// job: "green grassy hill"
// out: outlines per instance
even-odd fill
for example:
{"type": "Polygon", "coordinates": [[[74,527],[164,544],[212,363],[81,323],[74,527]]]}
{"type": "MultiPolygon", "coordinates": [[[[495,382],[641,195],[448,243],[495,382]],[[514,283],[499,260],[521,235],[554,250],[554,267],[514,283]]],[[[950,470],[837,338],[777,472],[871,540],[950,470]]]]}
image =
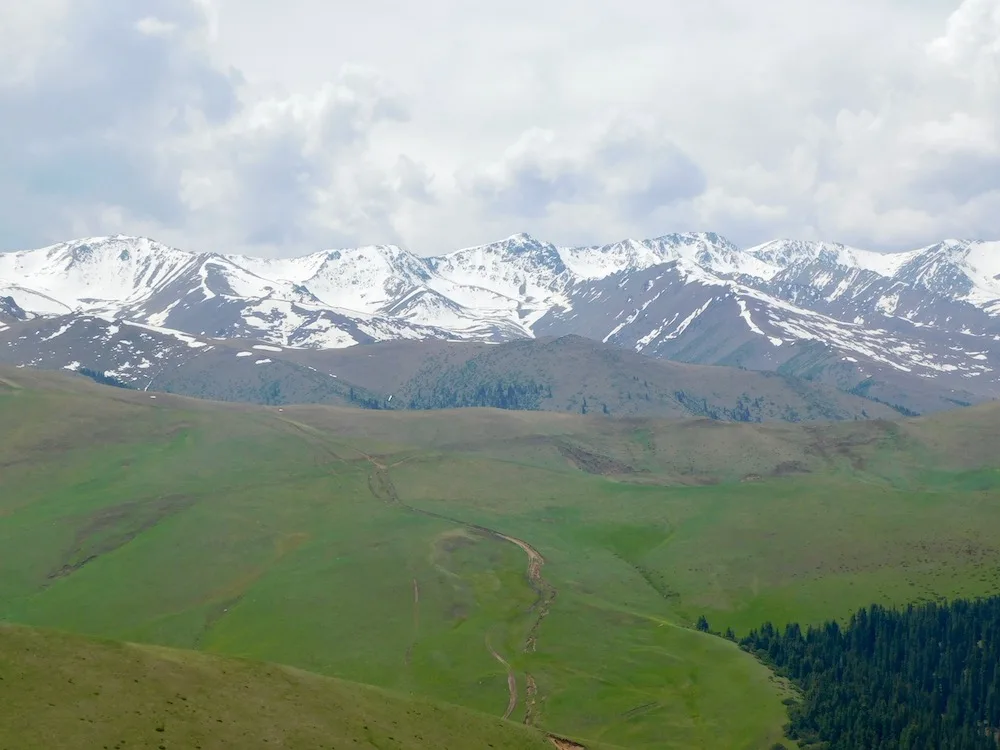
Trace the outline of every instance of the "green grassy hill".
{"type": "Polygon", "coordinates": [[[0,542],[5,564],[0,579],[0,620],[273,662],[448,703],[564,735],[631,748],[768,748],[781,737],[787,691],[764,667],[730,642],[690,629],[702,613],[715,629],[747,630],[765,620],[809,622],[846,615],[864,604],[997,592],[1000,542],[991,532],[1000,522],[997,408],[991,405],[902,422],[849,422],[823,426],[727,424],[707,420],[667,421],[480,409],[439,412],[377,412],[324,407],[262,408],[103,388],[74,376],[9,370],[0,372],[0,542]]]}
{"type": "Polygon", "coordinates": [[[414,748],[462,750],[473,747],[513,750],[552,750],[542,733],[457,707],[439,705],[370,687],[319,676],[281,666],[215,657],[195,652],[112,642],[23,627],[0,626],[0,747],[22,750],[90,750],[94,748],[175,748],[187,750],[223,748],[355,748],[371,750],[414,748]]]}

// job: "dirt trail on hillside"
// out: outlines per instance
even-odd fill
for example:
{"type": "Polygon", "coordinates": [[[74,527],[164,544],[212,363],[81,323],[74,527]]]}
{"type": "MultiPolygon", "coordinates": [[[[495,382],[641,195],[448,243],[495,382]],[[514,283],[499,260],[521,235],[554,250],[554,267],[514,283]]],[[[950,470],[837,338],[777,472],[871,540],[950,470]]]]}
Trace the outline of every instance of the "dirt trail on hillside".
{"type": "Polygon", "coordinates": [[[516,706],[518,698],[518,693],[515,673],[510,665],[492,646],[487,635],[485,641],[487,648],[493,656],[505,669],[507,673],[507,677],[509,697],[507,708],[502,717],[504,720],[509,719],[516,706]]]}
{"type": "Polygon", "coordinates": [[[420,596],[418,580],[415,577],[412,582],[413,588],[413,635],[411,643],[408,647],[404,659],[404,664],[409,665],[411,661],[413,650],[417,643],[419,631],[419,606],[420,596]]]}
{"type": "Polygon", "coordinates": [[[489,532],[499,538],[514,544],[522,549],[528,557],[527,579],[538,597],[529,612],[534,613],[536,618],[527,636],[524,647],[525,652],[535,652],[537,645],[538,631],[544,618],[548,615],[557,593],[556,589],[542,577],[542,568],[545,563],[545,558],[533,547],[525,541],[489,529],[489,532]]]}
{"type": "MultiPolygon", "coordinates": [[[[508,542],[520,548],[528,556],[527,579],[537,598],[526,614],[534,615],[534,620],[525,639],[523,651],[528,654],[536,651],[539,630],[543,621],[548,615],[558,592],[541,574],[546,559],[537,549],[524,540],[501,533],[497,530],[412,506],[402,501],[389,473],[389,467],[377,457],[354,449],[373,466],[368,481],[370,491],[375,498],[392,505],[396,505],[410,512],[447,521],[466,528],[480,535],[508,542]]],[[[538,711],[537,687],[532,675],[526,675],[528,702],[524,723],[532,726],[537,719],[538,711]]],[[[504,718],[509,718],[517,699],[516,679],[510,665],[487,644],[493,656],[504,665],[508,672],[508,681],[511,700],[504,718]]],[[[414,579],[414,595],[415,617],[419,599],[419,590],[414,579]]],[[[408,665],[411,656],[413,645],[408,648],[405,660],[408,665]]]]}
{"type": "Polygon", "coordinates": [[[559,750],[586,750],[585,746],[567,739],[558,737],[553,735],[548,735],[549,741],[559,750]]]}

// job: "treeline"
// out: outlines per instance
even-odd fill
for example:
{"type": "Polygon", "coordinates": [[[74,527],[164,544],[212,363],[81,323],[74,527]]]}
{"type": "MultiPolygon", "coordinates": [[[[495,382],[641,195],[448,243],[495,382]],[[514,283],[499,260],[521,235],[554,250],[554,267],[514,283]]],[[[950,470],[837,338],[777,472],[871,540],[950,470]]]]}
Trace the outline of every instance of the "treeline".
{"type": "Polygon", "coordinates": [[[376,410],[402,409],[425,410],[476,407],[488,407],[513,410],[539,410],[542,398],[551,397],[551,387],[531,381],[511,381],[499,380],[494,382],[462,385],[436,384],[428,389],[421,388],[407,400],[379,395],[351,387],[348,394],[349,401],[362,408],[376,410]]]}
{"type": "Polygon", "coordinates": [[[692,414],[707,417],[714,420],[741,422],[762,422],[763,399],[759,397],[752,399],[745,395],[738,398],[734,407],[710,406],[705,398],[693,397],[683,391],[676,391],[674,395],[677,401],[692,414]]]}
{"type": "Polygon", "coordinates": [[[373,395],[357,390],[353,386],[349,388],[348,398],[350,402],[362,408],[376,410],[388,409],[392,408],[391,403],[387,398],[373,395]]]}
{"type": "MultiPolygon", "coordinates": [[[[902,405],[886,401],[875,396],[871,395],[870,391],[875,382],[874,378],[869,377],[862,381],[852,388],[847,391],[847,393],[861,397],[883,405],[888,407],[907,417],[915,417],[920,416],[919,412],[914,411],[902,405]]],[[[971,405],[967,403],[963,405],[971,405]]]]}
{"type": "Polygon", "coordinates": [[[407,408],[418,410],[477,407],[488,407],[515,410],[539,410],[542,398],[552,397],[551,387],[531,380],[518,381],[506,380],[458,386],[452,386],[445,384],[436,384],[428,390],[421,389],[409,399],[407,408]]]}
{"type": "MultiPolygon", "coordinates": [[[[898,611],[875,605],[857,612],[843,629],[835,622],[805,629],[794,623],[780,630],[769,623],[740,640],[740,645],[801,688],[802,699],[791,706],[787,735],[804,747],[821,747],[827,750],[997,750],[1000,725],[1000,596],[982,600],[910,606],[898,611]]],[[[708,630],[707,621],[699,621],[699,629],[708,630]]]]}
{"type": "Polygon", "coordinates": [[[75,372],[91,379],[100,384],[126,389],[133,389],[131,386],[118,378],[83,366],[76,368],[75,372]]]}

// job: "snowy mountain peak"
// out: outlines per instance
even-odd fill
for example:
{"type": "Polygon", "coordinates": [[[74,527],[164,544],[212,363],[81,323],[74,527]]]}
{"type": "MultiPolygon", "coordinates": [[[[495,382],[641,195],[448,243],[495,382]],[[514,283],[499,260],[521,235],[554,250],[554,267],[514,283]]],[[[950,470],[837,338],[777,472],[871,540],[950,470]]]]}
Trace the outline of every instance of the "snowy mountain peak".
{"type": "Polygon", "coordinates": [[[573,280],[558,249],[550,243],[541,242],[523,232],[494,243],[466,248],[441,256],[424,259],[428,268],[437,276],[449,283],[463,287],[483,289],[508,300],[526,304],[530,307],[551,304],[573,280]]]}
{"type": "Polygon", "coordinates": [[[764,262],[777,267],[784,267],[812,262],[823,256],[829,259],[838,258],[849,252],[849,248],[839,243],[830,243],[784,239],[770,241],[747,249],[744,253],[758,258],[764,262]]]}
{"type": "Polygon", "coordinates": [[[899,276],[915,286],[937,294],[961,299],[975,305],[995,308],[1000,297],[1000,242],[990,242],[979,240],[953,240],[939,243],[909,254],[907,262],[899,269],[899,276]]]}
{"type": "Polygon", "coordinates": [[[52,255],[59,254],[67,255],[79,260],[103,259],[117,256],[122,261],[128,260],[135,256],[178,254],[190,257],[197,254],[168,246],[149,238],[119,234],[119,235],[82,238],[48,247],[35,252],[48,252],[52,255]]]}
{"type": "Polygon", "coordinates": [[[484,244],[467,247],[448,253],[440,257],[449,257],[476,252],[506,252],[519,253],[555,247],[549,243],[538,240],[529,234],[523,232],[511,235],[504,239],[484,244]]]}
{"type": "MultiPolygon", "coordinates": [[[[40,250],[0,254],[0,280],[16,283],[44,299],[58,300],[67,310],[95,307],[95,303],[107,303],[112,306],[141,299],[183,273],[186,268],[196,262],[198,256],[166,246],[148,239],[118,235],[111,237],[92,237],[47,247],[40,250]]],[[[21,304],[31,306],[31,301],[22,300],[15,294],[21,304]]],[[[39,311],[52,313],[52,308],[39,311]]]]}
{"type": "Polygon", "coordinates": [[[753,256],[773,268],[772,275],[792,267],[799,267],[816,264],[829,268],[835,267],[847,269],[869,271],[884,277],[893,277],[899,269],[912,259],[919,251],[884,253],[862,250],[839,243],[782,239],[772,241],[744,250],[745,254],[753,256]]]}
{"type": "Polygon", "coordinates": [[[560,264],[561,259],[554,245],[540,241],[526,233],[518,233],[500,241],[462,249],[446,255],[442,258],[483,257],[489,256],[500,257],[507,257],[526,256],[534,258],[543,263],[560,264]]]}
{"type": "MultiPolygon", "coordinates": [[[[320,273],[322,268],[332,271],[340,271],[361,266],[380,269],[381,271],[406,277],[414,276],[426,280],[428,273],[425,263],[416,255],[395,245],[372,245],[355,248],[329,250],[322,253],[322,263],[309,275],[314,276],[320,273]]],[[[252,258],[246,261],[254,262],[252,258]]]]}
{"type": "Polygon", "coordinates": [[[715,233],[685,233],[665,235],[644,241],[631,239],[603,246],[564,248],[560,250],[565,263],[578,276],[585,279],[598,279],[627,271],[636,271],[667,263],[680,263],[688,275],[706,271],[727,276],[741,273],[759,274],[767,269],[753,257],[745,255],[731,242],[715,233]]]}
{"type": "Polygon", "coordinates": [[[738,247],[723,236],[713,232],[692,232],[688,233],[670,233],[648,241],[680,247],[687,246],[714,247],[733,252],[739,252],[738,247]]]}

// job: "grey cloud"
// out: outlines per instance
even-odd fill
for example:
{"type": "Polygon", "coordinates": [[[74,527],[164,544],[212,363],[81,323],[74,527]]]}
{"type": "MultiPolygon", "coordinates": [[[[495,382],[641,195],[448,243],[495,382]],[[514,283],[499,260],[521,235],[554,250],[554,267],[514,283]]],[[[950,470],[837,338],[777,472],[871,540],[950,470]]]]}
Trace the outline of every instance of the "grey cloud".
{"type": "Polygon", "coordinates": [[[53,32],[61,41],[49,45],[36,68],[36,81],[3,91],[4,121],[19,125],[23,134],[52,138],[114,132],[160,120],[160,127],[181,127],[187,113],[198,113],[215,122],[230,117],[238,107],[235,87],[238,79],[213,67],[205,54],[198,54],[188,40],[204,31],[204,20],[190,0],[76,0],[69,4],[69,14],[53,32]],[[169,37],[146,35],[137,28],[138,21],[154,16],[176,28],[169,37]]]}
{"type": "Polygon", "coordinates": [[[0,224],[0,248],[35,246],[79,232],[114,232],[160,226],[196,238],[196,244],[264,247],[271,252],[295,252],[335,238],[345,243],[394,237],[393,214],[404,200],[430,201],[428,168],[414,159],[399,162],[395,168],[380,168],[370,160],[371,133],[382,124],[406,122],[408,106],[387,81],[373,71],[349,65],[315,93],[278,93],[261,99],[236,70],[219,67],[208,54],[209,21],[199,0],[74,0],[48,34],[66,41],[41,46],[32,62],[32,75],[0,82],[0,224]]]}
{"type": "Polygon", "coordinates": [[[525,149],[515,147],[495,170],[477,173],[471,180],[475,195],[487,212],[536,219],[547,216],[554,204],[567,204],[617,206],[629,219],[640,221],[656,211],[699,195],[707,186],[705,174],[698,165],[662,132],[634,127],[627,123],[610,129],[587,148],[572,156],[553,155],[562,148],[556,136],[549,143],[533,144],[525,149]]]}
{"type": "Polygon", "coordinates": [[[411,200],[426,204],[434,204],[437,199],[433,192],[433,176],[425,165],[416,162],[406,155],[400,155],[393,170],[398,192],[402,195],[411,200]]]}
{"type": "Polygon", "coordinates": [[[592,188],[591,178],[569,167],[557,169],[554,173],[538,163],[530,161],[514,165],[503,179],[499,179],[483,176],[476,178],[473,184],[474,194],[490,212],[511,216],[529,218],[537,218],[547,215],[551,203],[572,201],[577,195],[588,194],[592,188]]]}
{"type": "Polygon", "coordinates": [[[917,207],[931,211],[946,211],[958,204],[965,204],[979,196],[1000,190],[1000,154],[958,153],[928,159],[922,166],[921,172],[908,182],[905,187],[911,203],[917,207]]]}
{"type": "Polygon", "coordinates": [[[303,215],[313,203],[311,193],[318,178],[317,166],[302,154],[300,143],[294,134],[280,133],[255,143],[241,143],[236,147],[240,152],[237,173],[238,177],[237,187],[242,204],[233,219],[245,222],[241,229],[250,245],[292,245],[302,241],[305,232],[303,215]]]}
{"type": "Polygon", "coordinates": [[[326,148],[336,148],[367,139],[373,126],[382,122],[405,122],[410,118],[406,104],[394,89],[376,71],[349,67],[340,72],[333,83],[320,92],[320,114],[322,141],[326,148]]]}
{"type": "Polygon", "coordinates": [[[5,246],[60,229],[74,211],[92,212],[109,205],[122,206],[135,215],[176,222],[182,209],[177,196],[179,169],[158,152],[157,142],[191,132],[193,118],[217,123],[231,117],[237,108],[235,76],[215,70],[204,56],[190,51],[184,38],[201,33],[203,20],[191,3],[181,0],[74,0],[57,33],[64,41],[47,46],[30,80],[0,84],[0,161],[6,166],[0,174],[0,195],[19,199],[0,202],[0,219],[7,233],[0,241],[5,246]],[[175,28],[171,38],[148,36],[135,27],[145,17],[157,17],[175,28]]]}
{"type": "Polygon", "coordinates": [[[614,173],[621,168],[628,181],[617,198],[625,213],[632,219],[642,220],[654,212],[700,195],[707,187],[707,179],[703,170],[665,134],[631,129],[613,133],[596,149],[594,171],[614,173]]]}

